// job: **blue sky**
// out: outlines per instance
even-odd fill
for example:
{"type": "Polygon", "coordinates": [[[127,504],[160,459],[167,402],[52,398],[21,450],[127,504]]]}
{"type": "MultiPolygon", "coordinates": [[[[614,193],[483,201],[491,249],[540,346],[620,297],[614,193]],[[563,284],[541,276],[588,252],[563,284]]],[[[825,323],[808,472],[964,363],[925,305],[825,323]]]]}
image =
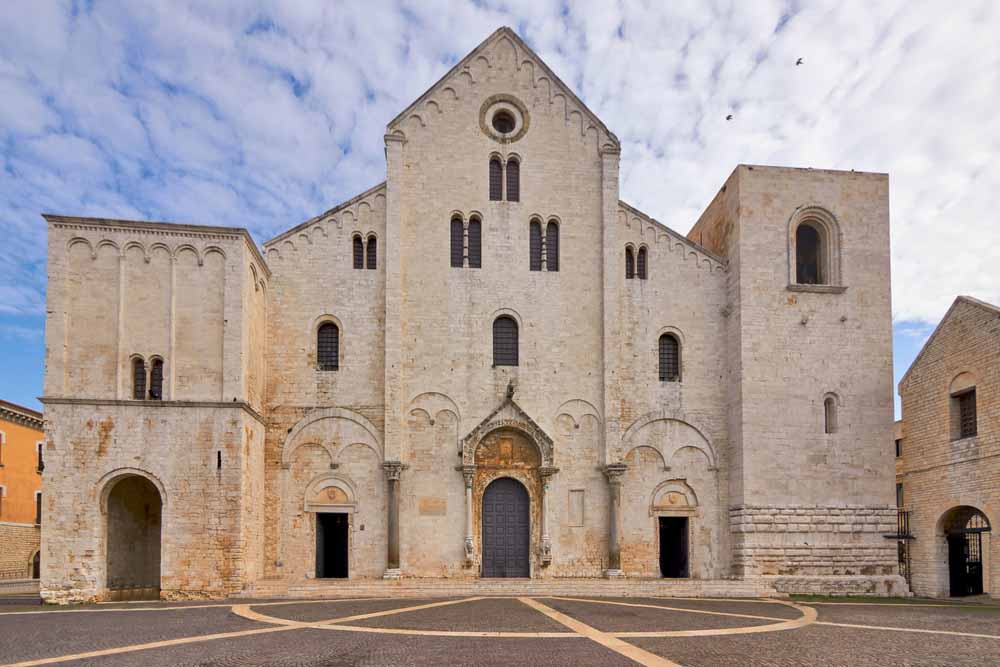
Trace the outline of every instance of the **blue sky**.
{"type": "Polygon", "coordinates": [[[957,293],[1000,303],[1000,226],[995,219],[995,193],[1000,192],[1000,115],[995,112],[1000,77],[1000,4],[867,1],[642,2],[517,0],[467,3],[426,0],[346,2],[291,0],[256,3],[228,0],[140,3],[99,0],[9,0],[0,4],[0,144],[4,169],[0,187],[0,397],[38,408],[44,357],[45,229],[40,212],[243,226],[263,240],[382,181],[384,125],[496,27],[510,24],[622,139],[622,198],[685,233],[737,163],[755,163],[889,172],[891,181],[895,371],[898,380],[957,293]]]}

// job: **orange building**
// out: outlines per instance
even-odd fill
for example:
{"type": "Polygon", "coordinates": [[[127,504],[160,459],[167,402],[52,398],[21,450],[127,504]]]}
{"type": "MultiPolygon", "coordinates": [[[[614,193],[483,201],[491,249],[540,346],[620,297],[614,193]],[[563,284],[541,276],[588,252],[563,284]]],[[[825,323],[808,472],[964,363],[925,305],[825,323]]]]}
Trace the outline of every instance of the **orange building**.
{"type": "Polygon", "coordinates": [[[38,578],[39,560],[44,435],[43,430],[43,414],[0,399],[0,579],[38,578]]]}

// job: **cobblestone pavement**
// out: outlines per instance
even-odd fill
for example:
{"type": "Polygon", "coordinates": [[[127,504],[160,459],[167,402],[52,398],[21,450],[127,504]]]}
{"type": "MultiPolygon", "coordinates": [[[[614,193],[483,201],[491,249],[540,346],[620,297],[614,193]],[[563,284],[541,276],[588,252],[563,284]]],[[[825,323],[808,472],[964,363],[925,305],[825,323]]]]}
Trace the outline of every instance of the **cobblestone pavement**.
{"type": "Polygon", "coordinates": [[[1000,605],[960,605],[930,601],[885,602],[548,597],[236,601],[176,604],[150,603],[80,606],[56,609],[40,607],[0,607],[0,667],[43,665],[159,666],[286,665],[293,666],[504,665],[704,667],[719,665],[758,667],[795,667],[815,665],[954,667],[1000,665],[1000,605]]]}

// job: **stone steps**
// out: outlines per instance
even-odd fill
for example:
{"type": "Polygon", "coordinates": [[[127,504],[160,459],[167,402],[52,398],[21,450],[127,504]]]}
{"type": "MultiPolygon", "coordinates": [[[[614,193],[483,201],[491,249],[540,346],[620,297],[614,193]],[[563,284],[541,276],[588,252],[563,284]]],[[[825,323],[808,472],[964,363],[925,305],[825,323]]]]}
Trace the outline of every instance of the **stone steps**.
{"type": "Polygon", "coordinates": [[[237,596],[247,598],[303,598],[411,597],[470,596],[563,596],[657,597],[752,598],[784,597],[767,583],[754,580],[679,580],[630,578],[486,579],[401,578],[385,580],[366,579],[348,580],[303,580],[292,582],[280,580],[263,580],[237,596]]]}

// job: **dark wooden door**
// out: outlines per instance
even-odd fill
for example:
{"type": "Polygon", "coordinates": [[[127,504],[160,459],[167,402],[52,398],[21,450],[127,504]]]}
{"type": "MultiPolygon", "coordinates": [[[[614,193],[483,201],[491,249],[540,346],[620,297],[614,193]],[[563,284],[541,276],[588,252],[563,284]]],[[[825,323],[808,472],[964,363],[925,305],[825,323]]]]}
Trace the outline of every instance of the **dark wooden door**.
{"type": "Polygon", "coordinates": [[[317,513],[316,518],[316,578],[347,578],[349,573],[348,560],[348,515],[343,513],[317,513]]]}
{"type": "Polygon", "coordinates": [[[664,578],[685,578],[689,576],[688,557],[688,519],[684,517],[659,517],[660,564],[661,573],[664,578]]]}
{"type": "Polygon", "coordinates": [[[529,496],[524,486],[512,478],[499,478],[491,483],[484,491],[482,517],[482,534],[483,550],[482,577],[530,577],[529,562],[530,522],[529,496]]]}

